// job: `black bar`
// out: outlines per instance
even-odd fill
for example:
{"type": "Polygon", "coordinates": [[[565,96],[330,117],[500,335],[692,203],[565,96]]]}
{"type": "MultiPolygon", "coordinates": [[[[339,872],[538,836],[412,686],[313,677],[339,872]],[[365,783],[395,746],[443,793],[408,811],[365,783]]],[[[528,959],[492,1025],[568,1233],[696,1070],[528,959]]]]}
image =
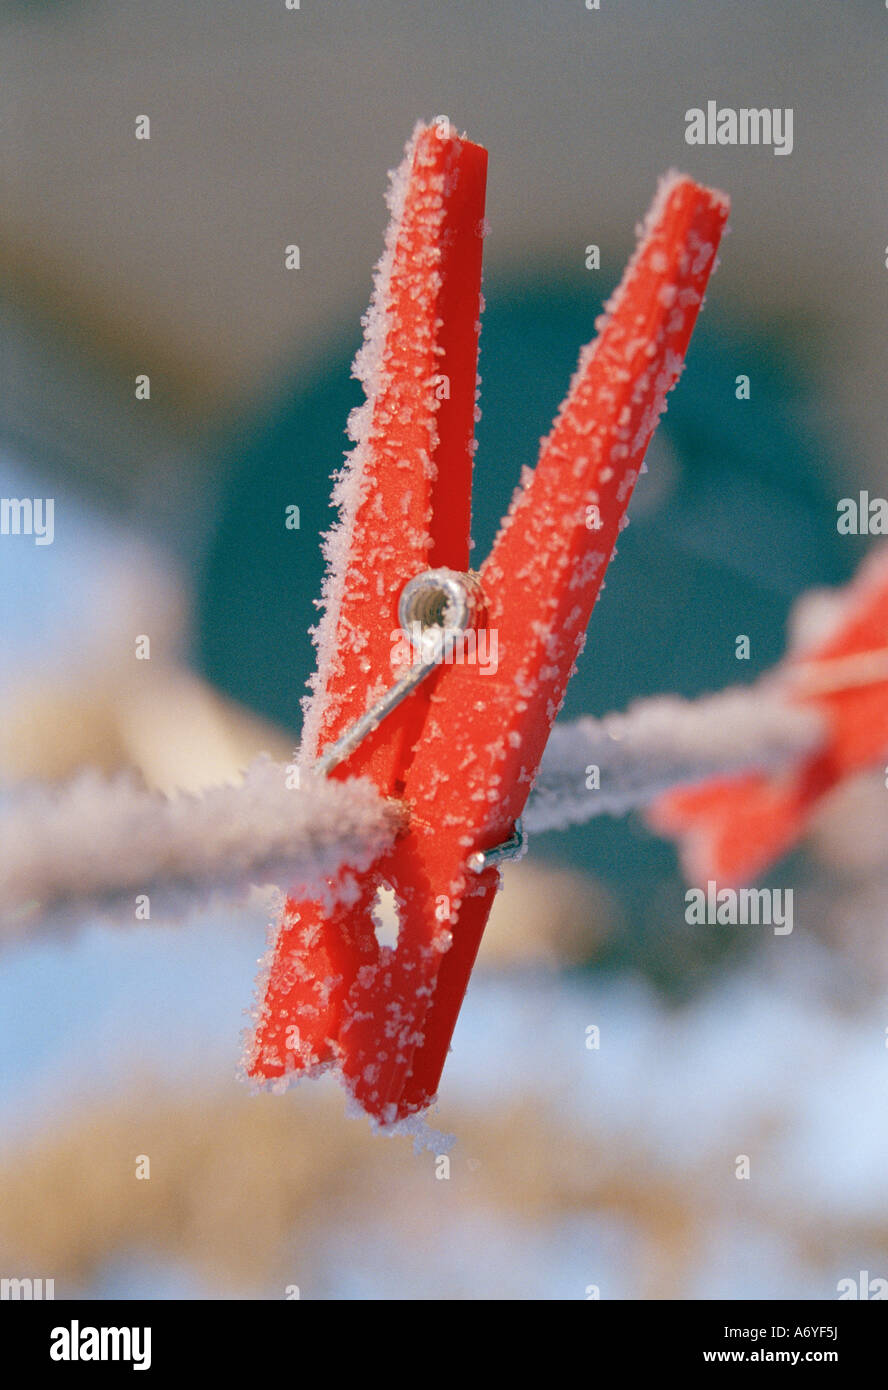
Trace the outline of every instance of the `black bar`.
{"type": "MultiPolygon", "coordinates": [[[[320,1359],[338,1382],[346,1376],[351,1353],[356,1375],[402,1374],[412,1363],[411,1353],[430,1354],[435,1371],[444,1366],[449,1351],[456,1371],[463,1368],[469,1347],[453,1324],[453,1310],[437,1320],[392,1318],[384,1302],[367,1316],[361,1305],[325,1309],[310,1300],[265,1301],[8,1301],[0,1304],[0,1330],[7,1363],[18,1363],[18,1380],[34,1371],[55,1376],[125,1374],[197,1370],[202,1374],[246,1372],[263,1380],[278,1366],[297,1387],[320,1359]],[[93,1352],[106,1354],[106,1360],[87,1359],[93,1352]]],[[[580,1306],[547,1302],[542,1318],[524,1313],[519,1336],[512,1331],[514,1303],[493,1300],[482,1303],[488,1353],[496,1357],[500,1370],[516,1356],[524,1358],[537,1334],[559,1323],[567,1339],[560,1351],[548,1340],[544,1356],[550,1372],[579,1359],[592,1377],[609,1365],[627,1373],[650,1370],[664,1373],[729,1365],[799,1369],[815,1364],[848,1373],[880,1362],[886,1331],[885,1311],[878,1301],[660,1302],[577,1301],[580,1306]]],[[[472,1325],[479,1314],[467,1313],[472,1325]]]]}

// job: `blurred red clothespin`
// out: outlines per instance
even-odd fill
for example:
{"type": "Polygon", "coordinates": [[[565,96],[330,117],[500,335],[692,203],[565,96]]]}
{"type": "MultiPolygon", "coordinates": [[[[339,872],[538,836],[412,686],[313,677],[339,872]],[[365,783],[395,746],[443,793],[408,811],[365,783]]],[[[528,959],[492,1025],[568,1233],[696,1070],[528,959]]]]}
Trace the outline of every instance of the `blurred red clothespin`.
{"type": "Polygon", "coordinates": [[[756,773],[713,779],[698,786],[667,792],[647,811],[652,828],[681,840],[683,863],[691,882],[713,880],[725,886],[736,886],[754,879],[798,842],[825,797],[842,781],[888,757],[888,549],[881,549],[869,557],[852,583],[829,601],[829,633],[801,642],[776,669],[767,683],[790,704],[798,703],[820,714],[824,734],[817,749],[778,775],[756,773]]]}
{"type": "Polygon", "coordinates": [[[248,1077],[268,1083],[336,1066],[361,1107],[387,1125],[431,1104],[499,878],[497,864],[521,846],[518,823],[570,675],[654,427],[679,374],[727,216],[728,199],[675,174],[664,178],[622,283],[598,323],[599,338],[586,350],[534,471],[526,470],[490,555],[478,575],[468,571],[486,153],[440,122],[416,129],[388,197],[392,216],[356,367],[368,398],[349,423],[355,447],[335,486],[342,519],[325,544],[329,565],[313,695],[307,709],[302,753],[332,778],[364,774],[406,807],[405,830],[368,872],[331,882],[326,902],[288,901],[261,985],[262,998],[244,1061],[248,1077]],[[372,910],[381,887],[393,890],[400,925],[395,948],[378,944],[372,910]]]}

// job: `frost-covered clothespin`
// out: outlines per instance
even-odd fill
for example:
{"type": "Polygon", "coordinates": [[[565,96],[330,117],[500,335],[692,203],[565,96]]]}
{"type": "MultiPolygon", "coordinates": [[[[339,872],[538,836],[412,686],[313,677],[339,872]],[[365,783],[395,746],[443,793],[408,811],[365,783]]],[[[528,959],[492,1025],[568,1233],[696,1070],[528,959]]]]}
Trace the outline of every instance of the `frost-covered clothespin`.
{"type": "Polygon", "coordinates": [[[766,682],[773,694],[789,704],[817,713],[823,726],[819,744],[778,773],[750,772],[737,776],[712,779],[698,786],[667,792],[647,812],[652,827],[681,841],[683,863],[692,882],[711,880],[734,887],[754,879],[798,842],[824,798],[843,780],[888,758],[888,548],[873,552],[848,588],[826,599],[820,594],[806,601],[799,641],[766,682]],[[816,632],[805,632],[804,613],[814,614],[816,632]]]}
{"type": "Polygon", "coordinates": [[[260,983],[261,999],[244,1061],[249,1078],[272,1083],[335,1066],[358,1104],[384,1125],[396,1122],[432,1103],[499,877],[496,865],[520,843],[518,823],[586,630],[649,441],[682,364],[728,213],[727,198],[676,174],[663,179],[620,287],[597,324],[600,336],[586,349],[534,471],[527,470],[481,572],[469,573],[469,541],[486,154],[440,121],[417,128],[390,186],[391,220],[356,367],[368,399],[348,423],[355,446],[334,488],[342,519],[326,541],[325,610],[317,631],[318,667],[306,713],[302,755],[332,777],[364,774],[405,807],[404,832],[368,872],[331,881],[324,902],[288,901],[260,983]],[[372,912],[380,888],[394,892],[399,927],[396,947],[379,945],[372,912]]]}

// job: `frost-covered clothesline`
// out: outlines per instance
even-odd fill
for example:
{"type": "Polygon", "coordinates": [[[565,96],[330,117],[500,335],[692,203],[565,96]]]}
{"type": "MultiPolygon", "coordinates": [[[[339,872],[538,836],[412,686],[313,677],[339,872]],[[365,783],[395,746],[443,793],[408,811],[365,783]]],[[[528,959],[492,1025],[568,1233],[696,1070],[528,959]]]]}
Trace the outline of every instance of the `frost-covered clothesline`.
{"type": "Polygon", "coordinates": [[[785,702],[768,682],[755,687],[738,687],[692,701],[666,696],[635,702],[626,712],[597,719],[589,717],[554,726],[524,821],[529,832],[556,829],[586,821],[598,814],[620,814],[644,806],[670,788],[755,768],[775,770],[805,754],[817,744],[823,731],[820,719],[812,710],[785,702]]]}
{"type": "MultiPolygon", "coordinates": [[[[0,920],[8,937],[45,909],[84,910],[95,904],[110,905],[145,894],[176,907],[217,894],[238,894],[252,884],[275,884],[312,895],[342,867],[365,868],[395,838],[399,815],[367,779],[327,780],[303,772],[299,789],[293,787],[292,769],[261,757],[251,765],[241,783],[168,798],[145,789],[129,775],[109,781],[87,772],[66,787],[30,786],[11,792],[0,804],[0,920]]],[[[765,686],[731,690],[692,702],[669,696],[636,703],[626,713],[555,726],[524,821],[531,832],[577,824],[602,813],[619,814],[645,805],[667,788],[753,767],[773,768],[801,756],[819,737],[818,717],[782,701],[765,686]]]]}
{"type": "Polygon", "coordinates": [[[397,808],[385,801],[367,778],[338,782],[303,774],[295,788],[292,768],[261,756],[250,765],[241,783],[210,788],[200,795],[180,794],[170,797],[146,789],[130,774],[109,781],[89,771],[64,787],[28,786],[0,799],[0,919],[8,936],[40,909],[113,907],[128,899],[131,919],[134,896],[146,895],[176,909],[217,894],[237,895],[253,884],[298,884],[320,893],[325,879],[347,864],[358,870],[369,865],[393,838],[398,822],[397,808]]]}

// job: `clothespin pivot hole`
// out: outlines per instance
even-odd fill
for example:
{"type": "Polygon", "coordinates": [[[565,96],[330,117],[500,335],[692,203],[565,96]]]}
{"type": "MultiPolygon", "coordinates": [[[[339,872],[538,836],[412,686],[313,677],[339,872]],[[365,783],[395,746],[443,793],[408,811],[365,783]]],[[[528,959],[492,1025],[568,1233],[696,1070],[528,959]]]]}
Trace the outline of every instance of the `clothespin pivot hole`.
{"type": "Polygon", "coordinates": [[[481,606],[481,591],[475,576],[443,568],[421,572],[406,584],[399,599],[398,618],[402,629],[414,647],[414,660],[387,691],[327,749],[315,766],[325,775],[347,758],[371,732],[403,702],[444,658],[453,645],[475,622],[481,606]]]}
{"type": "Polygon", "coordinates": [[[474,626],[480,610],[481,592],[475,576],[444,568],[438,568],[422,572],[407,583],[401,594],[398,607],[398,617],[401,628],[410,639],[419,658],[432,657],[437,660],[453,642],[474,626]]]}

